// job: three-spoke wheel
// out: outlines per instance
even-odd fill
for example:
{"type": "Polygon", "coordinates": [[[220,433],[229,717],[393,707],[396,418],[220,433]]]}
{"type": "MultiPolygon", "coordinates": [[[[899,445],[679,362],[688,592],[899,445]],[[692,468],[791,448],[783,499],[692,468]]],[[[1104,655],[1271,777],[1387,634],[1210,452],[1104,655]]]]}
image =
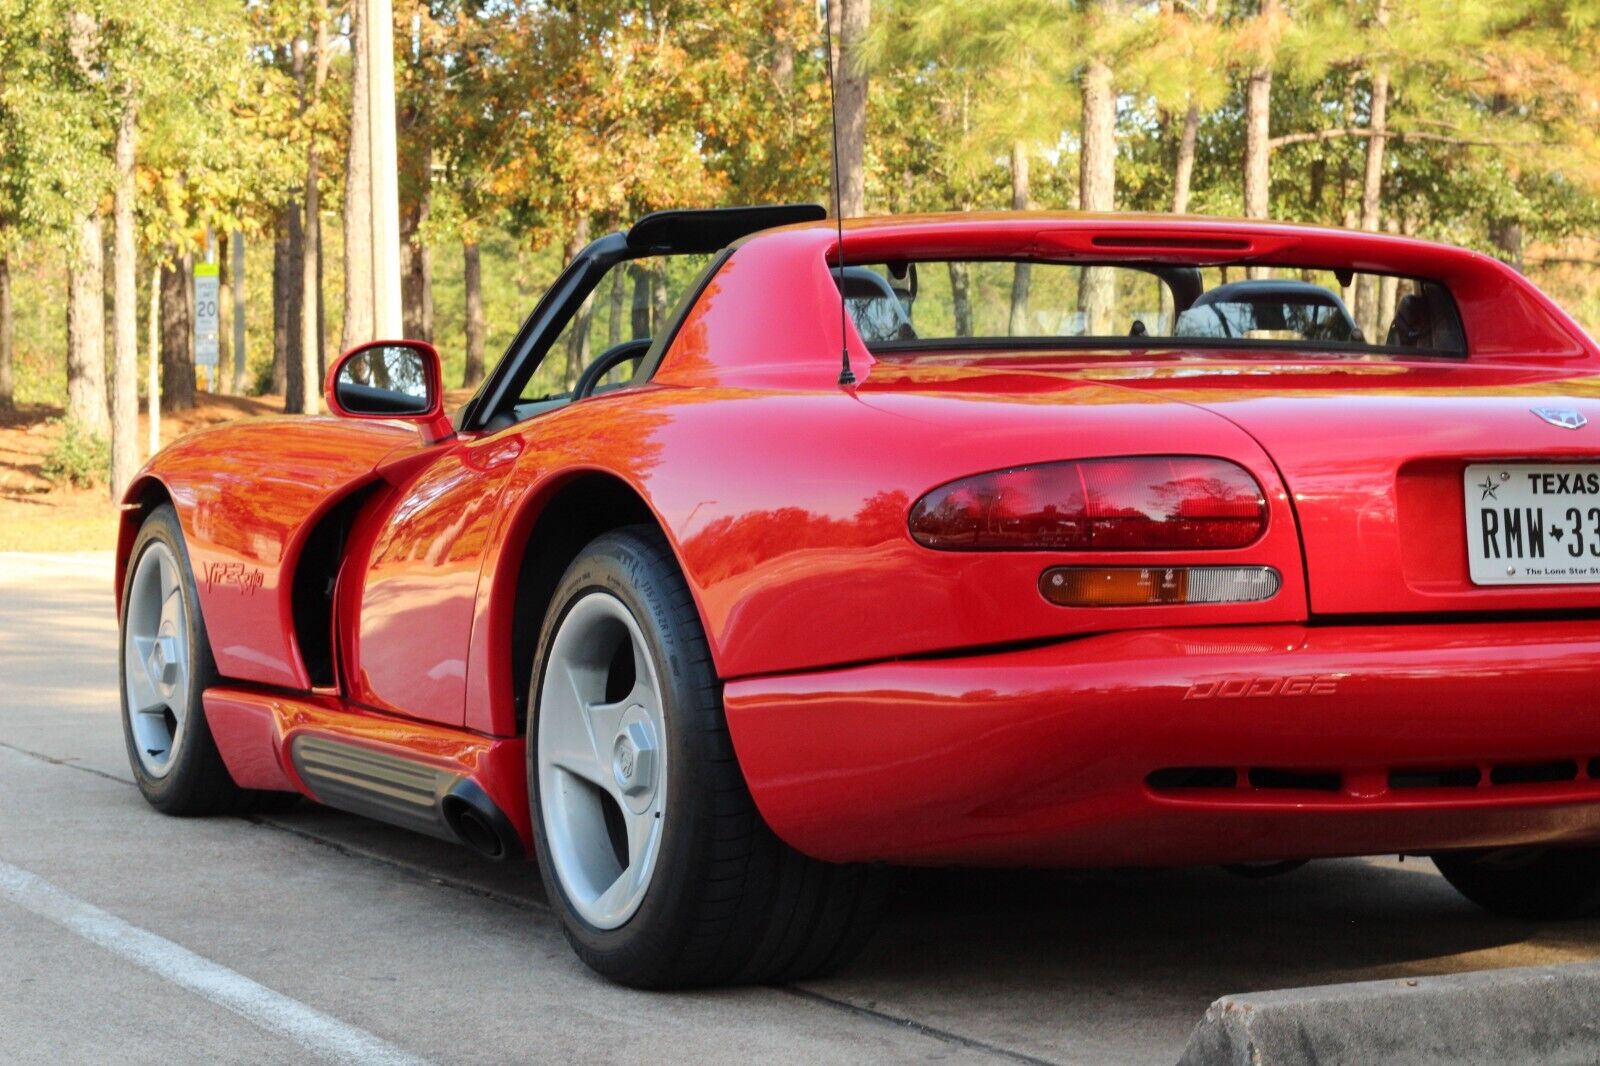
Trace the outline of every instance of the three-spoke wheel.
{"type": "Polygon", "coordinates": [[[235,785],[212,738],[203,709],[203,692],[218,680],[179,523],[170,504],[154,508],[143,523],[131,549],[121,602],[120,678],[125,741],[134,778],[146,800],[166,814],[199,815],[283,807],[295,801],[296,793],[248,791],[235,785]]]}
{"type": "Polygon", "coordinates": [[[799,979],[843,964],[865,943],[881,908],[885,885],[876,871],[809,860],[777,840],[756,811],[732,748],[709,648],[694,603],[665,538],[654,528],[635,526],[605,534],[588,545],[558,582],[546,616],[531,684],[528,757],[530,804],[537,856],[548,894],[579,957],[605,977],[642,988],[799,979]]]}
{"type": "Polygon", "coordinates": [[[579,597],[567,612],[551,644],[540,691],[536,752],[540,795],[544,798],[543,825],[552,863],[578,916],[597,929],[616,929],[633,916],[649,887],[661,844],[668,769],[660,680],[637,622],[621,601],[609,591],[594,590],[579,597]]]}
{"type": "Polygon", "coordinates": [[[123,630],[123,681],[134,753],[151,779],[167,776],[184,738],[184,725],[189,716],[189,675],[188,620],[178,562],[171,548],[159,540],[152,540],[139,558],[128,585],[123,630]]]}

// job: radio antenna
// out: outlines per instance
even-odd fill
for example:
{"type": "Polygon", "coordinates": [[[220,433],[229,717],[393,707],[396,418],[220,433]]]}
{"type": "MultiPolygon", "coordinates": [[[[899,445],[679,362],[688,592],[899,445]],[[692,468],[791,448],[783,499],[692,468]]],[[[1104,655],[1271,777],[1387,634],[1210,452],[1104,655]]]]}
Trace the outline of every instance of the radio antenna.
{"type": "Polygon", "coordinates": [[[839,316],[841,351],[841,369],[837,383],[842,387],[854,385],[858,382],[851,368],[848,350],[847,335],[842,210],[842,189],[835,82],[834,55],[831,33],[832,12],[834,0],[824,0],[824,23],[828,89],[829,95],[834,203],[837,237],[836,271],[839,294],[839,316]]]}

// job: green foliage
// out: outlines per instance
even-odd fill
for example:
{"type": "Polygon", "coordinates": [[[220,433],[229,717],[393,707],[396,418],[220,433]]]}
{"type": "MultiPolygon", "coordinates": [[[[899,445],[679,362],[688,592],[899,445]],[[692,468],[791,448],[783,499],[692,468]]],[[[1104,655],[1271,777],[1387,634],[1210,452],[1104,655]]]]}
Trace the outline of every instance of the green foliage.
{"type": "Polygon", "coordinates": [[[0,0],[0,111],[0,254],[14,250],[23,239],[62,232],[77,213],[108,190],[112,168],[104,151],[103,110],[91,75],[72,53],[82,43],[63,4],[33,0],[0,0]]]}
{"type": "Polygon", "coordinates": [[[73,420],[52,419],[50,424],[60,427],[60,436],[45,458],[40,471],[42,477],[53,485],[67,485],[79,488],[90,488],[102,483],[108,478],[110,466],[109,444],[103,436],[89,432],[73,420]]]}
{"type": "MultiPolygon", "coordinates": [[[[870,78],[865,172],[871,213],[1007,208],[1014,151],[1029,159],[1030,198],[1039,208],[1070,209],[1078,200],[1080,81],[1091,59],[1111,66],[1117,101],[1117,207],[1163,212],[1171,203],[1185,112],[1199,112],[1190,211],[1241,214],[1246,80],[1255,67],[1271,69],[1272,216],[1349,226],[1358,222],[1378,72],[1390,77],[1380,224],[1505,255],[1512,230],[1528,243],[1569,242],[1566,259],[1595,259],[1585,240],[1600,228],[1600,4],[1526,0],[874,0],[865,60],[870,78]]],[[[596,236],[662,206],[828,199],[830,147],[820,4],[799,0],[394,0],[403,203],[432,199],[421,233],[434,251],[435,337],[456,382],[465,349],[461,240],[482,244],[489,360],[497,356],[579,232],[596,236]]],[[[339,223],[350,98],[350,4],[344,0],[0,0],[0,254],[11,254],[18,299],[18,400],[61,399],[63,250],[76,215],[109,207],[111,137],[125,102],[138,105],[140,286],[153,259],[200,243],[207,227],[249,236],[249,349],[254,374],[270,375],[272,228],[283,206],[301,197],[307,146],[319,149],[326,331],[337,338],[342,276],[339,223]],[[305,64],[319,21],[328,35],[326,91],[312,101],[305,64]]],[[[1600,315],[1593,267],[1567,262],[1550,279],[1578,313],[1600,315]]]]}

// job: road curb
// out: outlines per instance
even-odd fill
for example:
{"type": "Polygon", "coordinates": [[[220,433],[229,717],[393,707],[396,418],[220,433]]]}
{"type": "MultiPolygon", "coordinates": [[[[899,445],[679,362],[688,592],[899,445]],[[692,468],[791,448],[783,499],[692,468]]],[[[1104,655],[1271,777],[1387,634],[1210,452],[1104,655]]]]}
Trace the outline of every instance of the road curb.
{"type": "Polygon", "coordinates": [[[1190,1036],[1179,1066],[1282,1066],[1286,1064],[1387,1062],[1471,1064],[1536,1063],[1596,1063],[1600,1056],[1600,962],[1345,984],[1224,996],[1211,1005],[1190,1036]]]}

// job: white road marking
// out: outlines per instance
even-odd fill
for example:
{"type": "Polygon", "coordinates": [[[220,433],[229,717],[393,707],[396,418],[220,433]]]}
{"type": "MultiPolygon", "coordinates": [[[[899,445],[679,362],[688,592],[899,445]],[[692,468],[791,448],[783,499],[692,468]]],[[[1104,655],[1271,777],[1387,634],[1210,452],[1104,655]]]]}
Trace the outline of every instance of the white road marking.
{"type": "Polygon", "coordinates": [[[68,893],[27,871],[0,861],[0,897],[53,922],[121,958],[237,1014],[265,1030],[281,1035],[316,1055],[335,1062],[379,1066],[426,1066],[426,1062],[355,1026],[351,1026],[273,990],[162,937],[135,926],[68,893]]]}

